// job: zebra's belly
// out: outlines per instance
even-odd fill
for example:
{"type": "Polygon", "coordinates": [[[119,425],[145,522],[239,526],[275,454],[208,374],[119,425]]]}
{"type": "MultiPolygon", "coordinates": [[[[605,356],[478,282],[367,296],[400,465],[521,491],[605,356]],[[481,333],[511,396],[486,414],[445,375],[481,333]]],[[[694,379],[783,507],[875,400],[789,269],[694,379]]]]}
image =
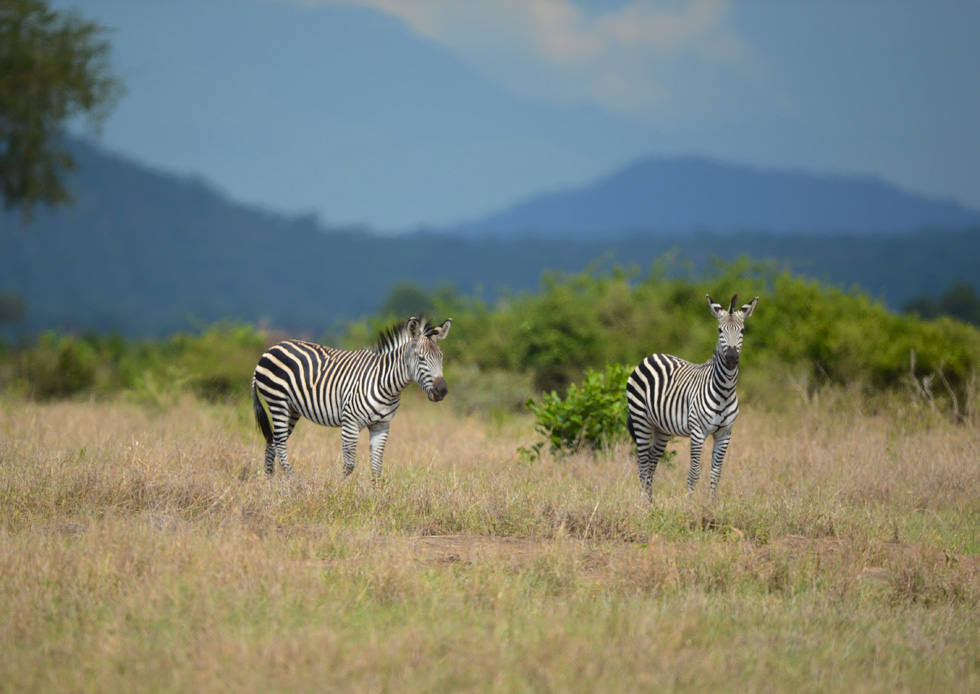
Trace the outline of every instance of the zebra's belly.
{"type": "Polygon", "coordinates": [[[313,409],[305,408],[301,410],[301,414],[312,422],[325,426],[332,427],[338,427],[342,426],[342,412],[340,408],[335,409],[331,408],[322,408],[314,407],[313,409]]]}
{"type": "Polygon", "coordinates": [[[345,405],[337,403],[328,408],[315,409],[308,414],[304,410],[302,414],[315,423],[332,427],[341,427],[347,422],[353,422],[359,430],[379,423],[391,421],[400,403],[359,402],[345,405]]]}
{"type": "Polygon", "coordinates": [[[672,436],[685,437],[690,437],[696,427],[706,435],[711,435],[720,430],[731,428],[734,423],[737,413],[737,409],[733,411],[717,412],[710,413],[706,416],[702,415],[698,420],[693,413],[675,413],[671,416],[667,416],[663,413],[648,413],[650,420],[656,429],[672,436]]]}
{"type": "Polygon", "coordinates": [[[691,436],[690,418],[686,415],[665,416],[657,413],[648,413],[650,420],[655,428],[662,432],[673,436],[686,437],[691,436]]]}

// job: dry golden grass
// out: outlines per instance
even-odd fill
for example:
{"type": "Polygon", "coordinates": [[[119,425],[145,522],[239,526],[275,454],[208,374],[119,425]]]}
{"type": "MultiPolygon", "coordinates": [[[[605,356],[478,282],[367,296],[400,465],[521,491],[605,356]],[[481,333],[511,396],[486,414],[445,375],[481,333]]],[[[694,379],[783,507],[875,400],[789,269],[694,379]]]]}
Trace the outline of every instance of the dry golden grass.
{"type": "Polygon", "coordinates": [[[116,403],[0,404],[0,691],[243,691],[339,689],[346,691],[685,691],[710,689],[772,691],[976,691],[980,686],[980,438],[976,428],[898,413],[863,414],[853,397],[829,394],[821,401],[776,414],[746,409],[738,423],[715,504],[708,505],[705,478],[693,496],[686,495],[687,441],[678,442],[674,465],[657,471],[653,509],[642,503],[629,446],[605,456],[524,462],[515,449],[536,439],[529,419],[486,419],[454,413],[449,400],[436,406],[410,396],[392,426],[383,485],[371,484],[364,436],[354,478],[341,477],[339,432],[302,422],[289,445],[295,476],[267,480],[262,471],[263,444],[246,407],[209,406],[190,400],[158,410],[116,403]]]}

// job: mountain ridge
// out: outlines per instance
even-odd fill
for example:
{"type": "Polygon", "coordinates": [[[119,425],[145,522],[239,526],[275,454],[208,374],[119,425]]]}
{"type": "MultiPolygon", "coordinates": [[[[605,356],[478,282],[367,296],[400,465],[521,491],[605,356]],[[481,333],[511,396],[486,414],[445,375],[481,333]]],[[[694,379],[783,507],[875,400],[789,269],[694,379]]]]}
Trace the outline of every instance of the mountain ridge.
{"type": "Polygon", "coordinates": [[[644,272],[668,254],[672,272],[705,272],[714,259],[733,260],[740,256],[770,261],[808,277],[849,289],[856,286],[895,309],[911,297],[938,294],[957,279],[980,286],[980,224],[957,231],[914,232],[902,235],[799,235],[758,232],[657,234],[636,233],[613,238],[532,238],[421,232],[390,237],[353,229],[324,227],[313,215],[289,216],[235,202],[203,180],[164,173],[86,143],[71,144],[80,166],[68,181],[77,203],[72,207],[39,211],[31,225],[24,227],[17,213],[0,214],[0,293],[11,292],[25,298],[28,310],[22,322],[0,325],[0,335],[12,340],[47,330],[78,333],[115,331],[130,337],[150,337],[195,330],[223,319],[267,326],[291,335],[318,338],[336,329],[341,322],[377,312],[395,286],[408,283],[427,291],[446,288],[490,303],[522,291],[538,291],[544,272],[579,273],[588,268],[619,266],[644,272]]]}
{"type": "Polygon", "coordinates": [[[758,231],[786,234],[901,233],[931,228],[960,228],[980,224],[980,212],[951,199],[935,198],[903,190],[877,176],[810,173],[792,169],[771,169],[723,162],[702,157],[649,157],[644,157],[581,187],[537,194],[475,221],[461,223],[453,230],[467,235],[532,236],[552,238],[580,238],[641,233],[660,234],[704,231],[719,233],[758,231]]]}

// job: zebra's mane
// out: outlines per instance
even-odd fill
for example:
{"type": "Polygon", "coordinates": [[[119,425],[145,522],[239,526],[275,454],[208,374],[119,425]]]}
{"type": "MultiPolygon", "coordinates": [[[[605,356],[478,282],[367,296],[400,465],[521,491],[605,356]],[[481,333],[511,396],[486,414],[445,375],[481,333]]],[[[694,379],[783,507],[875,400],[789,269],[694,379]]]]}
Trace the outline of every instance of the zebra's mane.
{"type": "MultiPolygon", "coordinates": [[[[373,351],[379,354],[385,354],[393,351],[411,340],[411,337],[407,327],[411,319],[398,323],[388,327],[380,331],[378,339],[373,351]]],[[[431,324],[430,319],[423,315],[418,317],[420,321],[421,332],[430,337],[438,327],[431,324]]]]}

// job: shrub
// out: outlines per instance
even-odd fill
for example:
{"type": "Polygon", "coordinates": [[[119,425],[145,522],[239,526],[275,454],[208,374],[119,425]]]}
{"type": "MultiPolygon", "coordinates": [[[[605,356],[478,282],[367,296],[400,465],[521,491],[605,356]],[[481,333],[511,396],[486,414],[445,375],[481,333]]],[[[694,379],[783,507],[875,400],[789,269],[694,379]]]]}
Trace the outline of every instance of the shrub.
{"type": "Polygon", "coordinates": [[[250,326],[223,323],[214,326],[199,336],[177,336],[170,341],[176,353],[172,365],[196,396],[209,401],[247,400],[253,370],[266,345],[266,337],[250,326]]]}
{"type": "Polygon", "coordinates": [[[603,270],[594,267],[578,275],[547,274],[540,293],[509,297],[492,307],[463,308],[453,316],[460,328],[443,348],[453,364],[474,364],[482,370],[530,373],[539,392],[561,394],[587,370],[613,363],[635,364],[652,352],[672,353],[696,363],[710,359],[716,336],[704,297],[707,292],[724,303],[737,291],[744,301],[760,295],[760,305],[746,331],[744,361],[746,377],[739,394],[745,399],[779,403],[789,387],[779,375],[789,373],[814,386],[856,387],[867,393],[888,393],[906,388],[912,350],[917,354],[916,378],[935,377],[949,395],[939,392],[943,399],[965,401],[970,382],[980,370],[980,331],[947,318],[926,322],[911,316],[897,316],[870,296],[795,276],[772,265],[742,260],[719,264],[702,276],[674,277],[661,262],[644,278],[618,268],[603,270]]]}
{"type": "MultiPolygon", "coordinates": [[[[553,453],[570,453],[582,450],[604,450],[614,441],[623,439],[627,436],[626,423],[627,404],[625,392],[626,382],[632,369],[619,364],[609,364],[602,373],[587,368],[582,385],[570,385],[564,398],[554,391],[544,396],[540,405],[529,399],[525,405],[536,417],[535,429],[547,438],[553,453]]],[[[528,449],[520,449],[523,456],[533,460],[540,452],[543,442],[528,449]]]]}
{"type": "Polygon", "coordinates": [[[451,406],[456,411],[471,414],[475,413],[508,414],[520,412],[534,391],[531,376],[527,374],[507,372],[500,370],[483,371],[472,365],[457,365],[450,364],[445,367],[446,378],[450,388],[451,406]]]}
{"type": "Polygon", "coordinates": [[[96,380],[96,368],[98,360],[95,350],[88,342],[68,336],[59,337],[52,333],[47,333],[41,336],[38,346],[33,350],[23,355],[20,365],[20,370],[27,385],[27,389],[33,397],[39,400],[47,400],[68,397],[91,389],[96,380]]]}
{"type": "Polygon", "coordinates": [[[200,335],[176,335],[164,341],[128,342],[119,335],[79,337],[46,333],[40,336],[36,345],[14,349],[4,360],[10,362],[0,370],[0,388],[22,393],[37,400],[59,399],[81,394],[101,396],[125,392],[153,402],[188,391],[206,400],[247,400],[252,370],[266,344],[266,337],[250,326],[219,323],[200,335]]]}

